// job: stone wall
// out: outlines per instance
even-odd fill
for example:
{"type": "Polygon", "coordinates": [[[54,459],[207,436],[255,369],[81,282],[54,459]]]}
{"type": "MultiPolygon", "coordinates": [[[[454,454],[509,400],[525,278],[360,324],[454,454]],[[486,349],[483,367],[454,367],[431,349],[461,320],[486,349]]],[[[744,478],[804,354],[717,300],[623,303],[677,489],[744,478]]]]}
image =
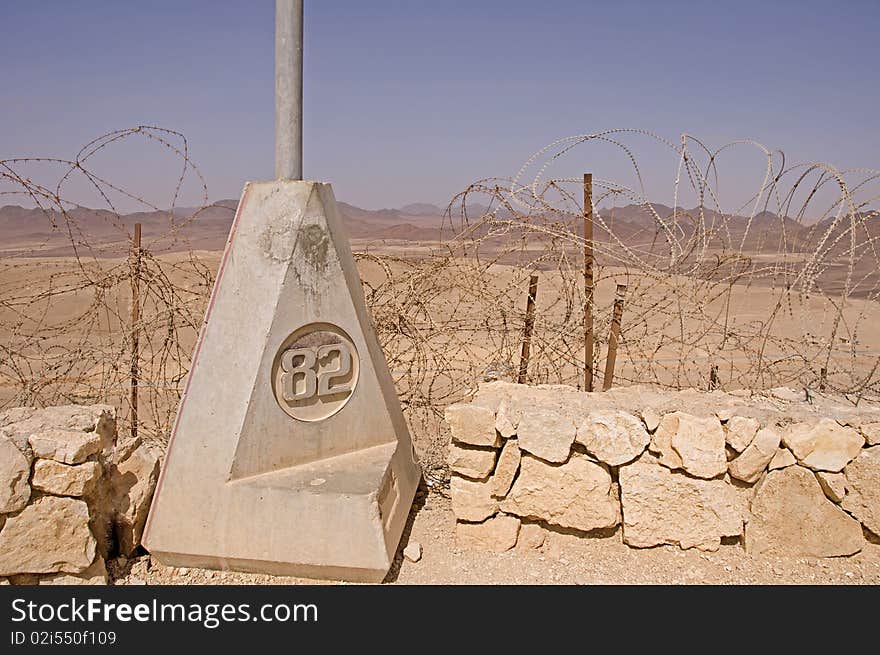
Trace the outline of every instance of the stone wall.
{"type": "Polygon", "coordinates": [[[880,532],[880,405],[864,402],[858,406],[792,389],[777,389],[758,396],[745,392],[662,391],[640,386],[615,389],[605,393],[584,393],[567,386],[530,387],[501,382],[483,384],[471,402],[448,406],[446,416],[452,435],[449,457],[452,502],[459,542],[503,552],[520,542],[539,545],[547,529],[590,536],[611,534],[620,528],[624,544],[637,548],[669,544],[712,551],[724,543],[740,543],[752,554],[828,557],[855,554],[880,532]]]}
{"type": "Polygon", "coordinates": [[[0,413],[0,583],[25,584],[105,584],[107,580],[106,560],[117,555],[129,556],[138,546],[159,470],[159,458],[139,439],[117,439],[115,409],[106,405],[72,406],[43,408],[16,408],[0,413]]]}

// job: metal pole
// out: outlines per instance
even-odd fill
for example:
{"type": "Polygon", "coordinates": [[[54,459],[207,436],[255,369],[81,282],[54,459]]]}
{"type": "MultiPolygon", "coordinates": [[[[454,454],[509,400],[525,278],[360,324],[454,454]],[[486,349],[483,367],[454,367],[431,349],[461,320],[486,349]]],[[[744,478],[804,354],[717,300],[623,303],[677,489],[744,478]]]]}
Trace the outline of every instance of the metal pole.
{"type": "Polygon", "coordinates": [[[605,372],[603,380],[603,391],[608,391],[612,385],[616,360],[622,317],[623,307],[627,286],[623,284],[618,284],[617,286],[612,318],[606,362],[605,372]]]}
{"type": "Polygon", "coordinates": [[[528,295],[520,364],[517,381],[520,384],[524,384],[527,380],[527,372],[530,355],[530,344],[534,323],[535,305],[538,281],[538,275],[531,275],[528,295]]]}
{"type": "Polygon", "coordinates": [[[302,162],[302,110],[303,88],[303,0],[276,0],[275,65],[275,171],[277,180],[299,180],[303,179],[302,162]]]}
{"type": "Polygon", "coordinates": [[[131,292],[132,301],[131,314],[131,331],[132,347],[130,371],[131,376],[130,391],[131,413],[131,438],[137,438],[138,416],[138,382],[139,372],[138,368],[139,352],[139,322],[140,318],[139,295],[139,285],[141,258],[141,223],[135,223],[131,255],[132,259],[131,292]]]}
{"type": "Polygon", "coordinates": [[[593,391],[593,368],[594,346],[592,304],[594,289],[593,266],[593,218],[592,195],[592,173],[585,173],[583,180],[584,202],[584,223],[583,227],[584,241],[584,269],[585,291],[584,318],[585,350],[584,390],[589,392],[593,391]]]}

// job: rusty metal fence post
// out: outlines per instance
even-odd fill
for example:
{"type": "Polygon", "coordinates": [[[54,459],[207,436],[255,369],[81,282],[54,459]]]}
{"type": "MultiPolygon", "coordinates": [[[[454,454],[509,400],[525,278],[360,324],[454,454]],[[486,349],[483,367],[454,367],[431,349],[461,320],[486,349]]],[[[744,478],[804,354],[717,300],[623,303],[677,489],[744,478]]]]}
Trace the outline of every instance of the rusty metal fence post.
{"type": "Polygon", "coordinates": [[[710,366],[709,387],[709,391],[714,390],[720,388],[720,381],[718,373],[718,367],[715,363],[710,366]]]}
{"type": "Polygon", "coordinates": [[[517,380],[518,384],[524,384],[527,379],[527,373],[530,354],[530,344],[534,325],[536,296],[537,292],[538,279],[538,275],[531,275],[528,294],[525,320],[521,353],[520,365],[517,380]]]}
{"type": "Polygon", "coordinates": [[[612,385],[616,360],[623,310],[624,300],[627,288],[626,284],[618,284],[614,303],[612,319],[610,330],[608,350],[605,371],[603,381],[603,391],[608,391],[612,385]]]}
{"type": "Polygon", "coordinates": [[[593,248],[593,217],[592,194],[592,173],[585,173],[583,179],[583,191],[584,221],[583,225],[584,247],[584,272],[585,290],[584,313],[585,366],[584,371],[584,390],[589,392],[593,390],[593,368],[594,344],[592,305],[594,288],[593,265],[594,261],[593,248]]]}
{"type": "Polygon", "coordinates": [[[134,228],[134,235],[131,253],[131,265],[132,269],[131,280],[131,297],[132,301],[131,314],[131,340],[132,338],[130,399],[131,407],[131,434],[133,438],[137,437],[138,411],[138,387],[139,333],[140,312],[139,301],[139,284],[141,264],[141,223],[135,223],[134,228]]]}

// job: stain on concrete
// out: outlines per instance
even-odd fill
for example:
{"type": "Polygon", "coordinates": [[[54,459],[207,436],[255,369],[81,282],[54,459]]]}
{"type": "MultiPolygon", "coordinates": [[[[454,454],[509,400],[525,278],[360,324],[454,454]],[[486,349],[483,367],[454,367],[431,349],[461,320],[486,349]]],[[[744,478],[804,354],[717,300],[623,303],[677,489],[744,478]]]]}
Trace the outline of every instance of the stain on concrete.
{"type": "Polygon", "coordinates": [[[297,229],[294,247],[293,272],[304,291],[315,298],[326,277],[326,272],[332,256],[331,251],[332,245],[330,235],[325,226],[319,223],[303,224],[297,229]]]}
{"type": "Polygon", "coordinates": [[[289,261],[293,254],[296,244],[296,235],[293,229],[294,221],[288,221],[281,225],[270,225],[259,235],[259,246],[261,251],[265,254],[267,258],[277,262],[282,263],[289,261]]]}
{"type": "Polygon", "coordinates": [[[317,272],[324,270],[327,264],[327,258],[330,245],[330,238],[323,226],[316,224],[310,224],[299,227],[297,238],[296,246],[300,251],[302,256],[309,268],[317,272]]]}

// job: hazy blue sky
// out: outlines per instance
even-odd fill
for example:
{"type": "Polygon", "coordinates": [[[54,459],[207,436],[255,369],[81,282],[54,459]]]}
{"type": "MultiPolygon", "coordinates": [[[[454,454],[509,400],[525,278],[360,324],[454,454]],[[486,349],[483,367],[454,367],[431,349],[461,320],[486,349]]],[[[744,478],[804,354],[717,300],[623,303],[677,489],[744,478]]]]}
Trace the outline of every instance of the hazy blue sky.
{"type": "MultiPolygon", "coordinates": [[[[841,167],[880,167],[880,83],[880,2],[750,1],[714,2],[451,0],[374,1],[306,0],[305,177],[333,181],[337,197],[372,209],[419,201],[440,203],[478,177],[513,174],[532,152],[559,137],[617,127],[641,127],[676,141],[684,130],[717,145],[736,138],[753,138],[784,150],[789,160],[824,160],[841,167]]],[[[205,174],[212,199],[238,196],[244,181],[273,178],[273,53],[274,1],[1,1],[0,15],[0,158],[28,155],[73,156],[79,146],[103,132],[146,122],[185,132],[193,156],[205,174]]],[[[107,156],[108,174],[161,205],[173,182],[173,171],[143,143],[107,156]]],[[[662,197],[675,170],[670,160],[646,154],[649,191],[662,197]]],[[[586,152],[567,160],[560,174],[601,173],[616,166],[586,152]]],[[[751,180],[753,161],[732,163],[725,182],[732,187],[751,180]]]]}

